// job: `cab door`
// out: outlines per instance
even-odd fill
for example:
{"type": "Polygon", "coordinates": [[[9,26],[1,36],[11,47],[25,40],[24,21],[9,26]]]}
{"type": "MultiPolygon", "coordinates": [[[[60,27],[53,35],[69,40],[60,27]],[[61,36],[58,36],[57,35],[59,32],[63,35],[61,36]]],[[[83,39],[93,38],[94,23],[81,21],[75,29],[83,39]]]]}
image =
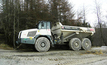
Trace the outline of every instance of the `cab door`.
{"type": "Polygon", "coordinates": [[[37,34],[44,35],[51,35],[51,29],[50,22],[45,22],[43,21],[39,23],[38,27],[38,31],[39,33],[37,34]]]}

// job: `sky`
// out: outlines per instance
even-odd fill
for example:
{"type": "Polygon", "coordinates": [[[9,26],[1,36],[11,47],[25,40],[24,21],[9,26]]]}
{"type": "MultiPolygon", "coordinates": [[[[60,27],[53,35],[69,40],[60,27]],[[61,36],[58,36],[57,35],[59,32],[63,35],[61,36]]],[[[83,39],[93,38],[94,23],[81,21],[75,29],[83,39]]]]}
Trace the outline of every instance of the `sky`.
{"type": "MultiPolygon", "coordinates": [[[[75,13],[83,11],[83,5],[85,10],[86,16],[86,21],[90,23],[92,27],[93,25],[93,27],[98,23],[97,20],[96,12],[95,5],[95,0],[68,0],[70,4],[71,3],[74,7],[74,9],[75,13]]],[[[107,17],[106,19],[107,13],[107,0],[96,0],[100,6],[101,10],[101,20],[106,22],[107,24],[107,17]]]]}

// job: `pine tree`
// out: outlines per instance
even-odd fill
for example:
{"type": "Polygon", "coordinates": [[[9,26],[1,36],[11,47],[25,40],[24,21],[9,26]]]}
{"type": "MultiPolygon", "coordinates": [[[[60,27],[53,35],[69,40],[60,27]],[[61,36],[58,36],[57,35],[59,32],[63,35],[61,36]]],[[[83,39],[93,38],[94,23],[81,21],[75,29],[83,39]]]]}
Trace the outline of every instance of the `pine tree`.
{"type": "Polygon", "coordinates": [[[69,4],[67,0],[49,0],[50,7],[51,5],[50,11],[52,18],[53,23],[54,22],[58,22],[59,21],[65,24],[68,24],[72,22],[74,14],[72,10],[73,10],[73,7],[69,4]]]}

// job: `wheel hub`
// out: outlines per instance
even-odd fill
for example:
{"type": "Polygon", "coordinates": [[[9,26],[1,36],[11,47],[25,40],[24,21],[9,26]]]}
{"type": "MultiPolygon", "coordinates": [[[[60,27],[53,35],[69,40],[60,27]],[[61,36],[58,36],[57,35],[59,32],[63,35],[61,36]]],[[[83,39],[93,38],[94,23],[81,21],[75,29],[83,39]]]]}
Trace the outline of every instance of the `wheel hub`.
{"type": "Polygon", "coordinates": [[[85,44],[87,48],[89,46],[87,42],[85,44]]]}
{"type": "Polygon", "coordinates": [[[77,42],[76,41],[75,45],[77,48],[79,46],[77,42]]]}
{"type": "Polygon", "coordinates": [[[41,44],[41,47],[45,47],[46,45],[43,41],[41,44]]]}

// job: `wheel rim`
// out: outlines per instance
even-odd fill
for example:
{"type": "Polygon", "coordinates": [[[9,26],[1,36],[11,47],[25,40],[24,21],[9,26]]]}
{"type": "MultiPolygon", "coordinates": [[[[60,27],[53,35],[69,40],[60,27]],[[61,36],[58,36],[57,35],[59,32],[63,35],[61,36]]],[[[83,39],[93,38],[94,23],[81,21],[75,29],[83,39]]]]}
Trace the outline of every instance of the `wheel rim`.
{"type": "Polygon", "coordinates": [[[87,41],[85,44],[86,47],[89,47],[89,43],[87,41]]]}
{"type": "Polygon", "coordinates": [[[41,44],[41,47],[45,47],[46,45],[43,41],[41,44]]]}
{"type": "Polygon", "coordinates": [[[74,44],[77,49],[79,46],[78,42],[75,42],[74,44]]]}

